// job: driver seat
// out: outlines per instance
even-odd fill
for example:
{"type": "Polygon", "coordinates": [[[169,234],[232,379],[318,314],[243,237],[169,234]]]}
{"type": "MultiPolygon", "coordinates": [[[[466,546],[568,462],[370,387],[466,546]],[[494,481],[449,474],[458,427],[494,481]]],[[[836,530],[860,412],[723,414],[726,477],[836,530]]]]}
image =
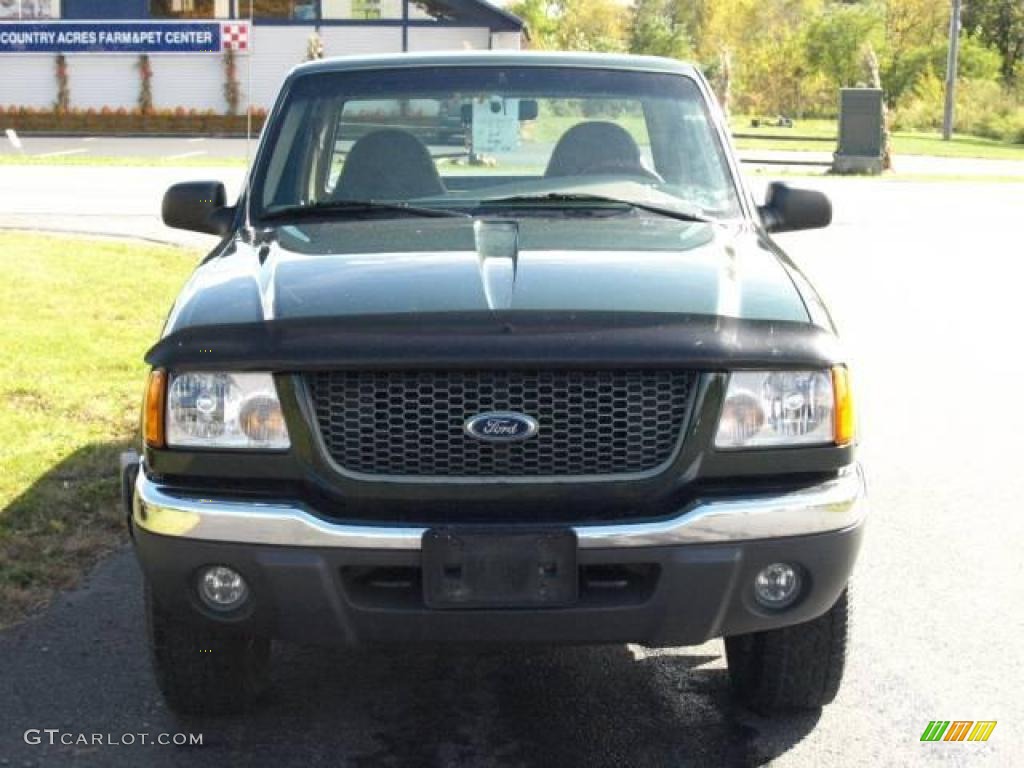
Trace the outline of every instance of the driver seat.
{"type": "Polygon", "coordinates": [[[639,146],[627,130],[614,123],[605,121],[590,121],[576,124],[562,135],[554,148],[545,173],[545,178],[575,176],[597,173],[602,169],[639,170],[643,170],[639,146]]]}

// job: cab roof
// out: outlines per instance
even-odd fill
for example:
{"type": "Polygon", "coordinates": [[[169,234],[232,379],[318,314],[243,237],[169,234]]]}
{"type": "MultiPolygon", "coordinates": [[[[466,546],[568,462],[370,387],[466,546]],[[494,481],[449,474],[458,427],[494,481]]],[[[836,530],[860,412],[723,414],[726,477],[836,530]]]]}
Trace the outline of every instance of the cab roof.
{"type": "Polygon", "coordinates": [[[292,70],[292,76],[360,70],[458,66],[494,66],[498,67],[523,66],[563,67],[635,71],[689,75],[694,76],[698,71],[693,64],[663,57],[618,54],[534,51],[453,51],[447,52],[379,54],[374,55],[335,57],[301,64],[292,70]]]}

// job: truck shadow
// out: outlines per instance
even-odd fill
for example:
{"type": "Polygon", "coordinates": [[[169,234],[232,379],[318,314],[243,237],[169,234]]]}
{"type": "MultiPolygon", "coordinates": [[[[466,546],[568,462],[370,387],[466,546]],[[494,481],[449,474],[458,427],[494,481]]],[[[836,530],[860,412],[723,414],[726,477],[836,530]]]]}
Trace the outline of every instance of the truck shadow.
{"type": "Polygon", "coordinates": [[[133,445],[130,439],[84,444],[51,466],[0,510],[0,629],[41,611],[57,590],[70,588],[101,559],[123,544],[125,530],[120,501],[119,454],[133,445]]]}
{"type": "Polygon", "coordinates": [[[637,766],[762,765],[788,750],[812,730],[820,713],[764,721],[732,704],[719,642],[694,649],[636,650],[628,646],[580,648],[410,649],[368,652],[287,646],[277,648],[274,688],[259,710],[244,717],[188,724],[208,735],[203,755],[234,744],[270,758],[266,764],[290,764],[300,754],[336,756],[338,766],[637,766]]]}

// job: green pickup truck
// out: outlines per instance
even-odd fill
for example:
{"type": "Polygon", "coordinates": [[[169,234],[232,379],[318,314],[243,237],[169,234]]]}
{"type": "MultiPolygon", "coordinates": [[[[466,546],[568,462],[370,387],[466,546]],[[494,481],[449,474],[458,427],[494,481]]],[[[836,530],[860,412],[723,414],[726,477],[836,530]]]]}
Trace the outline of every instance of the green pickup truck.
{"type": "Polygon", "coordinates": [[[660,58],[494,52],[335,59],[301,65],[284,82],[240,197],[231,204],[219,182],[186,183],[168,189],[162,211],[167,224],[220,237],[181,291],[152,350],[139,452],[123,459],[126,515],[145,578],[148,627],[158,681],[171,707],[183,712],[227,711],[251,705],[266,688],[274,640],[351,645],[526,643],[688,645],[722,637],[738,699],[761,712],[819,707],[834,699],[843,673],[847,633],[847,589],[867,514],[847,358],[826,308],[806,278],[771,239],[771,233],[826,226],[832,209],[822,193],[774,184],[759,207],[742,179],[719,109],[703,76],[692,66],[660,58]],[[459,142],[422,129],[424,115],[457,115],[459,142]],[[386,124],[363,130],[370,114],[386,115],[386,124]]]}

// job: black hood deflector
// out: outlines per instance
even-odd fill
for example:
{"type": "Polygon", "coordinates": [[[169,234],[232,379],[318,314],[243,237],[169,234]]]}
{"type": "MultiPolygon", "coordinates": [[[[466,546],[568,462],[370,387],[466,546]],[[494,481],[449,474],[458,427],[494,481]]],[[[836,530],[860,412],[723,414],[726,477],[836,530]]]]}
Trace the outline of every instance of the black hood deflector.
{"type": "Polygon", "coordinates": [[[806,323],[739,319],[713,316],[658,313],[510,311],[375,315],[294,319],[245,324],[192,326],[170,334],[148,351],[145,361],[154,367],[174,369],[304,371],[323,369],[388,369],[577,367],[588,368],[685,367],[705,370],[826,367],[843,361],[837,336],[806,323]]]}

